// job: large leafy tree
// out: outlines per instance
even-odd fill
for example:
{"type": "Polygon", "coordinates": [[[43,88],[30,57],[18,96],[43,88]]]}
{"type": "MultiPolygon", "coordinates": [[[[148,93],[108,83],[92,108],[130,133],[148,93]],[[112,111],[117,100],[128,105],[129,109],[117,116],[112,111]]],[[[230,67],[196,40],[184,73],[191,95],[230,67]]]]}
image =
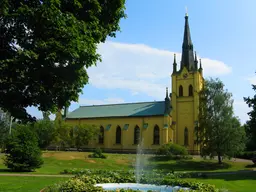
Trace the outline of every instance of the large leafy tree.
{"type": "Polygon", "coordinates": [[[26,120],[36,120],[26,112],[26,107],[31,106],[35,106],[44,111],[49,111],[53,112],[70,104],[71,101],[77,101],[78,97],[81,92],[84,85],[88,83],[88,75],[85,69],[95,64],[101,58],[97,51],[97,45],[105,41],[108,36],[115,37],[116,31],[120,30],[119,23],[120,19],[124,18],[125,0],[28,0],[1,0],[0,7],[0,70],[1,75],[0,80],[0,108],[10,112],[15,118],[26,120]]]}
{"type": "Polygon", "coordinates": [[[205,81],[203,89],[200,93],[199,121],[199,126],[196,131],[197,141],[201,146],[202,152],[201,150],[202,156],[209,156],[211,157],[218,156],[218,161],[221,165],[222,161],[222,157],[225,156],[232,157],[238,152],[242,151],[245,146],[245,131],[241,126],[238,118],[234,116],[232,94],[224,89],[224,84],[218,79],[210,79],[205,81]]]}
{"type": "MultiPolygon", "coordinates": [[[[256,149],[256,93],[253,98],[250,97],[244,98],[245,101],[251,109],[251,110],[248,114],[250,118],[249,121],[246,122],[245,127],[246,133],[248,138],[247,149],[248,150],[255,151],[256,149]]],[[[256,90],[256,85],[252,85],[252,88],[255,92],[256,90]]]]}

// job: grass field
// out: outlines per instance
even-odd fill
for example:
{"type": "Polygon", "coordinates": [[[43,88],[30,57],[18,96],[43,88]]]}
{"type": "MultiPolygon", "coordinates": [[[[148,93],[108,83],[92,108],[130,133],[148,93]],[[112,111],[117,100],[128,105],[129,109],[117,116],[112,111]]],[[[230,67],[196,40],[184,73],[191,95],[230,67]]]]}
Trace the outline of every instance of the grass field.
{"type": "Polygon", "coordinates": [[[1,177],[0,178],[0,191],[3,192],[39,192],[40,190],[46,186],[51,185],[55,183],[67,180],[67,178],[63,178],[45,177],[25,177],[27,176],[21,177],[8,176],[3,176],[1,177]]]}
{"type": "MultiPolygon", "coordinates": [[[[52,175],[58,174],[65,169],[76,168],[101,169],[114,170],[118,169],[127,170],[134,169],[136,157],[134,154],[107,154],[107,159],[93,159],[87,158],[89,153],[81,152],[47,152],[43,153],[44,163],[43,167],[29,174],[45,174],[52,175]]],[[[180,161],[167,161],[153,160],[147,155],[146,165],[146,169],[155,169],[179,171],[210,172],[221,172],[230,171],[247,170],[252,169],[251,167],[252,163],[247,161],[235,162],[226,160],[221,166],[217,164],[217,161],[211,160],[203,160],[199,158],[196,158],[192,160],[180,161]]],[[[44,187],[53,183],[68,179],[66,178],[44,177],[28,177],[24,175],[23,177],[7,176],[0,176],[0,191],[11,191],[15,192],[22,191],[38,191],[44,187]]],[[[235,175],[226,175],[210,176],[206,179],[195,179],[191,178],[188,180],[199,180],[205,183],[213,184],[221,188],[225,188],[235,192],[248,192],[253,191],[250,189],[256,189],[256,173],[238,173],[235,175]]],[[[3,164],[2,160],[0,160],[0,174],[15,174],[8,171],[3,164]]],[[[20,174],[26,174],[25,172],[20,174]]]]}
{"type": "Polygon", "coordinates": [[[230,175],[220,175],[212,176],[206,179],[185,179],[188,180],[195,181],[199,181],[204,183],[213,184],[218,188],[227,189],[233,192],[255,192],[256,190],[256,172],[252,172],[254,173],[242,173],[230,175]]]}

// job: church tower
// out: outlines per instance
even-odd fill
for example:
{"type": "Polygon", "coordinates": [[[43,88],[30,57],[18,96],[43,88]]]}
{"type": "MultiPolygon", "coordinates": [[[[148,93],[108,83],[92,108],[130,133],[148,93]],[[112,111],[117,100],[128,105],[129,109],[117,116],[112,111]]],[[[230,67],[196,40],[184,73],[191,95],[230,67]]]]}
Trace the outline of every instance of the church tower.
{"type": "Polygon", "coordinates": [[[172,126],[174,133],[174,143],[181,145],[186,146],[190,153],[199,153],[199,149],[195,142],[195,135],[194,130],[198,125],[199,103],[199,92],[202,88],[203,82],[203,72],[201,63],[201,59],[199,63],[200,65],[198,69],[198,61],[196,53],[194,53],[193,48],[190,31],[188,19],[188,15],[186,13],[185,18],[185,22],[181,61],[179,70],[177,69],[176,56],[175,54],[174,57],[172,79],[172,118],[172,126]]]}

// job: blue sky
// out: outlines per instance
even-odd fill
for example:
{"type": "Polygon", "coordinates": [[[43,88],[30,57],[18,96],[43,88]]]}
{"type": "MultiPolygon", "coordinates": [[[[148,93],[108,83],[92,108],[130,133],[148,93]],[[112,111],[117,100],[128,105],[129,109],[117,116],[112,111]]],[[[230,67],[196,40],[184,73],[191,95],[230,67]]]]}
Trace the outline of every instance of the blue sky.
{"type": "MultiPolygon", "coordinates": [[[[243,96],[252,96],[254,93],[251,88],[252,83],[256,84],[256,68],[254,64],[256,55],[256,36],[255,13],[256,1],[252,0],[216,0],[212,1],[198,0],[191,1],[187,0],[172,1],[170,0],[127,0],[126,7],[126,13],[129,17],[120,23],[122,32],[118,32],[116,38],[108,38],[106,43],[99,45],[98,51],[102,56],[103,62],[97,64],[97,67],[93,67],[87,70],[90,76],[90,84],[85,86],[81,95],[78,103],[73,103],[70,107],[71,112],[80,105],[102,104],[144,101],[163,100],[165,95],[165,86],[170,87],[170,75],[172,71],[173,53],[177,53],[179,60],[181,49],[184,26],[185,7],[187,7],[189,16],[189,22],[194,49],[202,60],[205,77],[218,77],[223,81],[229,91],[233,94],[235,114],[244,122],[248,119],[247,113],[249,110],[247,106],[243,101],[243,96]]],[[[27,110],[32,114],[40,118],[42,114],[33,108],[27,110]]]]}

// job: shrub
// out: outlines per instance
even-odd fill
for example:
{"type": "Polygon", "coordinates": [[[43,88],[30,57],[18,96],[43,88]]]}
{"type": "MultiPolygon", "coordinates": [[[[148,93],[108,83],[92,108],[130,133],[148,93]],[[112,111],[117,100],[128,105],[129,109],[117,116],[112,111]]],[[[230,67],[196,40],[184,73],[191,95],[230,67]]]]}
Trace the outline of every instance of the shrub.
{"type": "Polygon", "coordinates": [[[6,147],[6,155],[4,159],[4,164],[13,171],[32,171],[37,168],[40,168],[43,163],[43,160],[42,160],[40,148],[38,146],[38,142],[35,133],[30,129],[30,125],[17,125],[13,130],[11,135],[7,138],[6,147]]]}
{"type": "Polygon", "coordinates": [[[254,158],[256,158],[256,151],[245,151],[247,152],[242,152],[236,155],[236,158],[246,159],[251,160],[254,158]]]}
{"type": "Polygon", "coordinates": [[[105,159],[106,157],[107,156],[103,154],[101,149],[100,148],[96,148],[94,152],[92,152],[94,153],[87,156],[90,158],[101,158],[105,159]]]}
{"type": "Polygon", "coordinates": [[[158,149],[156,153],[157,155],[174,156],[187,156],[188,154],[188,152],[186,148],[180,145],[171,143],[170,143],[162,145],[159,149],[158,149]]]}

